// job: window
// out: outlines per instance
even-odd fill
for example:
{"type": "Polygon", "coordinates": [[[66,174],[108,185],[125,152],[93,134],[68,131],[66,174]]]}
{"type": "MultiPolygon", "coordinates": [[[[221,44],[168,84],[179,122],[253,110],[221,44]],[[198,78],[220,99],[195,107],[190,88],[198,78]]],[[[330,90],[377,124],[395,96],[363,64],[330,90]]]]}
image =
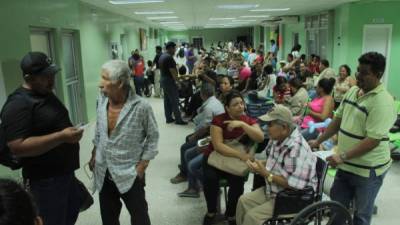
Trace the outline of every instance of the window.
{"type": "Polygon", "coordinates": [[[307,55],[315,54],[320,56],[322,60],[329,58],[329,48],[328,48],[330,41],[330,23],[332,18],[328,12],[317,15],[305,16],[306,41],[307,46],[306,47],[306,51],[307,55]]]}

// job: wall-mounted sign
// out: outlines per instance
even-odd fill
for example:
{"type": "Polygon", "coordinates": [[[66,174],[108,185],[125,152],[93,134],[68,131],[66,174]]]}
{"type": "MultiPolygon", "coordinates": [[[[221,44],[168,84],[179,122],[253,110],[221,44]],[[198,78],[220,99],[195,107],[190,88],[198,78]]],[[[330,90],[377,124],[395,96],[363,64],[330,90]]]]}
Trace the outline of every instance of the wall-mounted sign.
{"type": "Polygon", "coordinates": [[[372,21],[374,23],[381,24],[385,22],[384,18],[373,18],[372,21]]]}

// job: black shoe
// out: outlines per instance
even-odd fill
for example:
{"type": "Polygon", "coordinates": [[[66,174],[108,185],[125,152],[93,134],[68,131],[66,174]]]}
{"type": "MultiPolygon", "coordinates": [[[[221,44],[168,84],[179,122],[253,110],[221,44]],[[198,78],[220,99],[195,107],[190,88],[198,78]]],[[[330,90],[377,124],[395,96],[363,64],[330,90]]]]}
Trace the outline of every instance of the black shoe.
{"type": "Polygon", "coordinates": [[[174,123],[176,121],[173,119],[169,120],[166,121],[167,124],[174,123]]]}
{"type": "Polygon", "coordinates": [[[199,198],[200,196],[199,192],[196,190],[192,189],[188,189],[182,192],[177,194],[179,198],[180,197],[184,197],[195,198],[199,198]]]}
{"type": "Polygon", "coordinates": [[[212,216],[210,216],[206,214],[204,217],[203,221],[203,225],[210,225],[215,224],[216,220],[216,216],[215,214],[212,216]]]}
{"type": "Polygon", "coordinates": [[[236,220],[228,220],[228,224],[231,225],[237,225],[236,222],[236,220]]]}
{"type": "Polygon", "coordinates": [[[180,125],[187,125],[188,123],[184,121],[178,121],[176,122],[175,123],[175,124],[180,125]]]}

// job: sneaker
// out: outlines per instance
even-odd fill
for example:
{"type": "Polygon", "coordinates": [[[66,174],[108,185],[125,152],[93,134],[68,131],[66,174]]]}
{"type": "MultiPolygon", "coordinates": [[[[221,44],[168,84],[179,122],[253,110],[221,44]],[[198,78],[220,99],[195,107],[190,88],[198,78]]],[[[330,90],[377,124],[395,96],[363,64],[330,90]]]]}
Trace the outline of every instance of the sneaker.
{"type": "Polygon", "coordinates": [[[181,183],[186,181],[188,179],[182,174],[180,173],[178,174],[174,177],[170,179],[170,181],[172,184],[176,184],[181,183]]]}
{"type": "Polygon", "coordinates": [[[203,225],[212,225],[216,223],[216,216],[215,214],[211,216],[207,214],[204,216],[203,223],[203,225]]]}
{"type": "Polygon", "coordinates": [[[180,197],[198,198],[200,197],[200,195],[198,191],[193,189],[188,189],[182,192],[177,194],[180,197]]]}

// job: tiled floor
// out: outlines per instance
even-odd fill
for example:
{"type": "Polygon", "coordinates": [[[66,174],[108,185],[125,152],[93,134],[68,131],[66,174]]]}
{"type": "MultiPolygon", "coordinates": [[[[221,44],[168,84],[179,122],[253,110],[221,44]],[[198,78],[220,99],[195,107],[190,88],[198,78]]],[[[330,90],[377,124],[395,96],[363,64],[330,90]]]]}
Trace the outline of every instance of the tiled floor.
{"type": "MultiPolygon", "coordinates": [[[[157,119],[160,133],[159,150],[159,155],[151,162],[147,172],[147,180],[146,193],[152,225],[200,225],[206,209],[205,201],[202,195],[200,199],[180,198],[175,194],[186,188],[187,183],[174,185],[168,180],[178,172],[177,167],[179,159],[179,146],[183,143],[185,136],[190,133],[194,127],[188,126],[166,125],[164,120],[162,99],[148,99],[151,103],[157,119]]],[[[400,201],[400,162],[395,162],[392,167],[387,176],[376,203],[378,207],[378,215],[374,216],[372,225],[395,225],[399,224],[398,205],[400,201]]],[[[85,132],[84,137],[81,143],[81,162],[82,168],[77,173],[78,177],[88,186],[92,185],[84,171],[83,166],[89,159],[92,148],[91,140],[92,140],[94,128],[92,124],[85,132]]],[[[100,213],[98,199],[98,195],[96,192],[95,197],[95,204],[88,210],[80,215],[77,225],[101,225],[100,213]]],[[[124,208],[121,213],[120,221],[122,225],[129,225],[129,214],[124,208]]],[[[250,190],[251,177],[249,182],[246,185],[246,191],[250,190]]]]}

